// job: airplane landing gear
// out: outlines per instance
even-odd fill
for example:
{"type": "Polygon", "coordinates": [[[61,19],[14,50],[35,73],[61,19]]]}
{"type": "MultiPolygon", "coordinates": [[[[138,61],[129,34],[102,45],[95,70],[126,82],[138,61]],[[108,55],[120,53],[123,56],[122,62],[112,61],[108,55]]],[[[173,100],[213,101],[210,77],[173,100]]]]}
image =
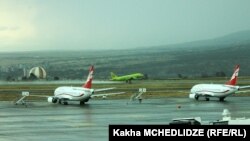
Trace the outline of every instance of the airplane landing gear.
{"type": "Polygon", "coordinates": [[[57,99],[55,98],[53,98],[52,101],[52,103],[57,103],[57,99]]]}
{"type": "Polygon", "coordinates": [[[85,101],[80,101],[80,105],[84,105],[85,103],[85,101]]]}
{"type": "Polygon", "coordinates": [[[130,79],[125,81],[127,82],[125,83],[132,84],[132,79],[130,79]]]}
{"type": "Polygon", "coordinates": [[[58,102],[59,104],[68,105],[68,102],[63,100],[60,100],[59,98],[58,102]]]}
{"type": "Polygon", "coordinates": [[[195,99],[198,100],[199,98],[199,96],[197,95],[195,95],[195,99]]]}
{"type": "Polygon", "coordinates": [[[222,97],[218,99],[221,101],[224,101],[225,97],[222,97]]]}

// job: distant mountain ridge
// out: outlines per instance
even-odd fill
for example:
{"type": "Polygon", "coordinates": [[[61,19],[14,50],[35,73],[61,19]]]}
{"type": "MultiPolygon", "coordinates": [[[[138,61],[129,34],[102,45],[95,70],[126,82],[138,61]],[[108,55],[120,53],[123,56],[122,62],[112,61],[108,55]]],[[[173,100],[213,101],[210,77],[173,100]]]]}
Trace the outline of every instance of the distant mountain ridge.
{"type": "Polygon", "coordinates": [[[146,73],[150,79],[161,79],[181,77],[201,77],[214,76],[219,72],[224,72],[229,77],[232,73],[233,69],[236,64],[240,64],[240,76],[250,76],[250,30],[248,31],[243,31],[230,34],[222,37],[206,40],[192,42],[173,45],[159,46],[138,49],[118,50],[81,51],[53,51],[17,53],[1,53],[0,58],[1,59],[0,66],[1,73],[0,78],[4,79],[9,76],[17,77],[23,74],[21,67],[28,69],[37,66],[43,66],[46,70],[49,78],[52,79],[56,77],[63,79],[80,79],[88,77],[83,73],[87,71],[89,65],[95,65],[96,70],[95,74],[95,78],[100,79],[109,79],[111,70],[119,75],[123,75],[136,72],[146,73]]]}
{"type": "MultiPolygon", "coordinates": [[[[170,47],[176,49],[171,53],[175,53],[176,60],[172,61],[172,63],[167,65],[174,67],[172,68],[178,72],[178,73],[182,73],[178,70],[187,70],[182,72],[186,75],[195,75],[193,76],[202,75],[211,75],[215,74],[219,70],[226,72],[226,74],[230,75],[233,68],[236,63],[242,65],[240,73],[242,75],[250,75],[250,66],[249,62],[250,58],[250,30],[242,31],[234,33],[217,38],[207,40],[197,41],[186,43],[174,45],[170,47]]],[[[164,47],[167,49],[168,46],[164,47]]]]}
{"type": "Polygon", "coordinates": [[[233,33],[220,37],[212,39],[191,42],[172,45],[159,46],[155,46],[148,48],[148,53],[143,55],[141,50],[136,50],[141,53],[140,59],[144,60],[142,63],[138,64],[139,68],[135,68],[134,66],[130,66],[130,68],[136,69],[146,73],[150,76],[156,76],[159,78],[162,76],[170,77],[187,76],[191,77],[196,76],[214,76],[218,72],[225,72],[226,75],[230,76],[235,64],[241,64],[240,76],[250,76],[250,66],[249,62],[250,58],[250,30],[245,31],[241,31],[233,33]],[[152,60],[144,61],[148,59],[143,57],[144,55],[151,56],[152,60]],[[157,70],[156,74],[153,69],[157,70]]]}
{"type": "Polygon", "coordinates": [[[250,30],[245,30],[247,31],[240,31],[236,32],[226,35],[216,38],[195,41],[182,43],[177,44],[167,45],[155,46],[155,48],[159,48],[163,49],[164,48],[178,49],[190,50],[193,49],[206,49],[204,50],[209,49],[208,47],[212,48],[212,49],[220,47],[221,48],[225,47],[241,45],[246,44],[250,44],[250,30]]]}

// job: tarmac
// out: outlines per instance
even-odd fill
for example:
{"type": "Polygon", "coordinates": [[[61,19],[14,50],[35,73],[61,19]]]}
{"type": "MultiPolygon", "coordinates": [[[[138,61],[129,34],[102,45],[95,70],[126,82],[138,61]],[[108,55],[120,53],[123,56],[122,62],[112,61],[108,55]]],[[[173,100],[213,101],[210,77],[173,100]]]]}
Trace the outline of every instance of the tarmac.
{"type": "Polygon", "coordinates": [[[224,102],[221,102],[217,99],[212,99],[208,101],[203,100],[197,101],[187,98],[171,98],[149,99],[145,99],[140,103],[137,101],[129,101],[129,99],[110,100],[108,99],[102,100],[96,99],[92,99],[86,104],[81,106],[75,102],[69,102],[69,105],[63,105],[48,103],[45,101],[28,102],[27,106],[23,105],[15,105],[9,101],[0,101],[0,141],[25,141],[29,140],[42,141],[46,141],[50,140],[57,141],[81,141],[85,140],[92,141],[109,141],[108,132],[109,125],[126,124],[144,124],[148,125],[152,124],[163,125],[168,125],[171,120],[175,118],[196,117],[200,117],[206,121],[213,121],[221,119],[223,109],[228,109],[231,113],[232,117],[243,117],[250,118],[250,97],[242,97],[232,96],[226,98],[224,102]]]}

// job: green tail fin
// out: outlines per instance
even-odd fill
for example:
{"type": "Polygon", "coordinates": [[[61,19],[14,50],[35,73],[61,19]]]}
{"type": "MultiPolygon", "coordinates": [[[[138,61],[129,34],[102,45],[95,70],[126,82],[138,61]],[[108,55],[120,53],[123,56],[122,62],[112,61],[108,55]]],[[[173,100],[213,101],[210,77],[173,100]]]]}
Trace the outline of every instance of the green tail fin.
{"type": "Polygon", "coordinates": [[[111,75],[112,80],[114,78],[118,76],[112,72],[110,73],[111,75]]]}

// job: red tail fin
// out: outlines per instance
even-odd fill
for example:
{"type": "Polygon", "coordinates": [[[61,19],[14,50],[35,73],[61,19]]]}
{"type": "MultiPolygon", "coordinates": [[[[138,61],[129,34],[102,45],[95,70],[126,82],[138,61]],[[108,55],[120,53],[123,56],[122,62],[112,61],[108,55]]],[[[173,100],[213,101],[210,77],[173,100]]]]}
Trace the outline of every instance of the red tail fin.
{"type": "Polygon", "coordinates": [[[92,85],[93,74],[94,70],[94,66],[90,66],[89,71],[89,73],[86,81],[84,85],[82,86],[85,88],[89,88],[90,89],[92,85]]]}
{"type": "Polygon", "coordinates": [[[236,65],[234,71],[234,72],[231,78],[226,84],[229,85],[236,85],[239,71],[240,67],[239,65],[236,65]]]}

